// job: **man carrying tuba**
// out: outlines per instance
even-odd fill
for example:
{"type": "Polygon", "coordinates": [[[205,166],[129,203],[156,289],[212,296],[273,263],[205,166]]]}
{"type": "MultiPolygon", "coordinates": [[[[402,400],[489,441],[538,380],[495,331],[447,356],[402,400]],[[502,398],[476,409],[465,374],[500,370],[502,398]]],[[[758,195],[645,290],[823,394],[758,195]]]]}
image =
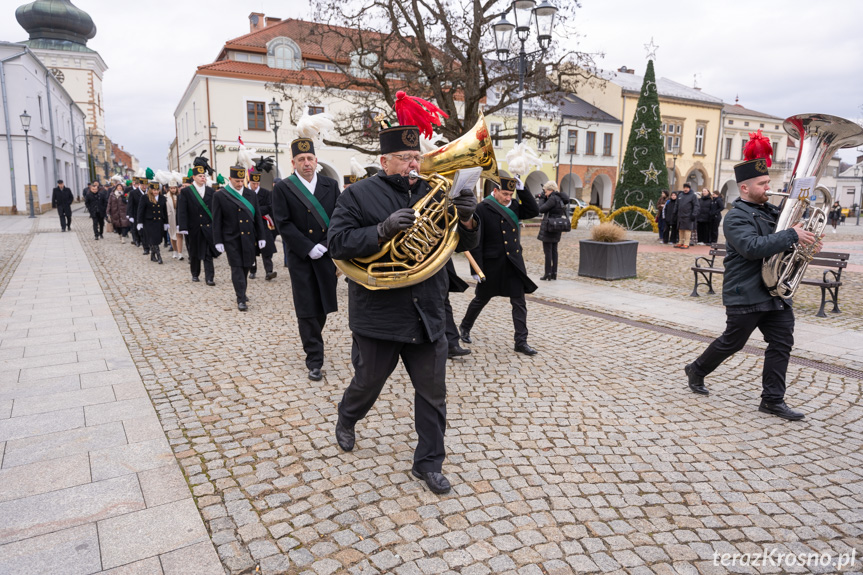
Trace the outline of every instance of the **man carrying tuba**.
{"type": "MultiPolygon", "coordinates": [[[[450,491],[450,483],[442,473],[446,419],[446,366],[448,347],[445,331],[444,301],[447,295],[448,278],[446,269],[442,268],[428,278],[409,286],[375,291],[355,281],[349,281],[349,324],[352,331],[352,361],[355,373],[338,406],[338,419],[335,432],[338,444],[345,451],[353,450],[355,440],[355,426],[372,408],[388,378],[401,357],[415,390],[415,420],[418,439],[411,472],[437,494],[450,491]]],[[[422,154],[420,150],[420,132],[431,134],[431,123],[439,123],[436,113],[428,113],[432,105],[399,93],[395,109],[401,125],[382,130],[380,136],[382,172],[352,184],[340,196],[329,226],[329,251],[334,259],[345,260],[375,255],[386,242],[413,225],[416,215],[412,207],[431,190],[425,180],[409,177],[412,171],[419,171],[422,154]],[[405,125],[408,117],[421,125],[405,125]]],[[[476,246],[478,223],[475,218],[476,199],[471,190],[465,190],[452,201],[459,215],[457,252],[476,246]]]]}
{"type": "Polygon", "coordinates": [[[796,243],[811,245],[820,239],[799,224],[777,232],[776,224],[781,210],[767,201],[770,182],[768,170],[773,152],[768,140],[759,132],[751,135],[744,152],[745,161],[734,167],[740,194],[725,218],[723,228],[727,246],[727,255],[724,260],[723,302],[726,307],[727,322],[725,331],[692,363],[685,366],[691,392],[702,395],[710,394],[704,384],[704,377],[712,372],[726,359],[743,348],[752,332],[758,327],[768,345],[765,355],[762,379],[762,398],[759,411],[790,420],[803,420],[804,414],[790,409],[784,402],[786,373],[793,341],[794,317],[792,308],[779,297],[771,295],[763,282],[761,272],[764,259],[788,250],[796,243]]]}

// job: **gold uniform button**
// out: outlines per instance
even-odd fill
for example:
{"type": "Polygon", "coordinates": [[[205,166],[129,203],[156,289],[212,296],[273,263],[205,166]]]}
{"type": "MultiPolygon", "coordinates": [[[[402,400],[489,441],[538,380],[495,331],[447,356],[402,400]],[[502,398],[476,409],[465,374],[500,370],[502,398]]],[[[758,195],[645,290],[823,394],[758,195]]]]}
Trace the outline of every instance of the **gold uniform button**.
{"type": "Polygon", "coordinates": [[[309,232],[310,234],[314,232],[313,231],[312,229],[309,229],[309,232]]]}
{"type": "Polygon", "coordinates": [[[505,243],[505,245],[509,243],[507,241],[503,242],[505,243]]]}

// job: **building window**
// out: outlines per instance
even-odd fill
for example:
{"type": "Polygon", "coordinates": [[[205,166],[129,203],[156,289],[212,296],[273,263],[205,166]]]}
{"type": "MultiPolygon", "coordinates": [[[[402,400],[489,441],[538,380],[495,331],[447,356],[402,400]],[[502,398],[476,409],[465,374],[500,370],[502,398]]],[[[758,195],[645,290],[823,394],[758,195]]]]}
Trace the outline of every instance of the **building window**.
{"type": "Polygon", "coordinates": [[[696,128],[694,155],[704,155],[704,147],[705,125],[698,125],[696,128]]]}
{"type": "Polygon", "coordinates": [[[538,133],[538,138],[537,147],[538,151],[546,151],[548,148],[548,141],[550,130],[548,127],[540,127],[538,133]]]}
{"type": "Polygon", "coordinates": [[[578,130],[568,130],[567,145],[567,153],[572,154],[576,153],[578,130]]]}
{"type": "Polygon", "coordinates": [[[612,156],[613,134],[609,133],[605,133],[603,143],[603,156],[612,156]]]}
{"type": "Polygon", "coordinates": [[[585,155],[595,155],[596,133],[588,131],[586,134],[586,146],[585,155]]]}
{"type": "Polygon", "coordinates": [[[324,107],[322,106],[317,106],[312,105],[308,106],[308,115],[310,116],[324,113],[324,107]]]}
{"type": "Polygon", "coordinates": [[[733,125],[734,123],[734,121],[730,119],[728,121],[728,125],[733,125]]]}
{"type": "Polygon", "coordinates": [[[771,143],[774,157],[778,154],[779,150],[779,143],[778,141],[774,141],[772,142],[771,143]]]}
{"type": "Polygon", "coordinates": [[[740,155],[740,156],[741,161],[744,157],[744,150],[748,141],[749,140],[745,140],[741,142],[740,155]]]}
{"type": "Polygon", "coordinates": [[[664,137],[665,142],[666,152],[673,153],[675,145],[679,149],[682,130],[682,126],[683,120],[666,120],[663,126],[662,132],[664,137]]]}
{"type": "Polygon", "coordinates": [[[40,124],[43,128],[44,126],[42,99],[41,94],[38,98],[38,103],[40,122],[40,124]]]}
{"type": "Polygon", "coordinates": [[[749,126],[749,122],[744,122],[744,127],[748,127],[749,126]]]}
{"type": "Polygon", "coordinates": [[[284,37],[278,37],[267,43],[267,65],[271,68],[275,68],[293,70],[301,70],[302,62],[300,47],[291,39],[284,37]]]}
{"type": "Polygon", "coordinates": [[[266,130],[265,115],[265,102],[257,102],[249,101],[247,104],[247,122],[248,130],[266,130]]]}
{"type": "Polygon", "coordinates": [[[762,123],[760,124],[760,128],[764,128],[765,125],[762,123]]]}
{"type": "Polygon", "coordinates": [[[725,143],[725,148],[724,159],[729,160],[731,159],[732,142],[733,142],[732,138],[726,138],[725,143]]]}
{"type": "Polygon", "coordinates": [[[501,148],[501,141],[500,137],[501,129],[501,124],[497,123],[493,123],[490,127],[492,142],[494,148],[501,148]]]}

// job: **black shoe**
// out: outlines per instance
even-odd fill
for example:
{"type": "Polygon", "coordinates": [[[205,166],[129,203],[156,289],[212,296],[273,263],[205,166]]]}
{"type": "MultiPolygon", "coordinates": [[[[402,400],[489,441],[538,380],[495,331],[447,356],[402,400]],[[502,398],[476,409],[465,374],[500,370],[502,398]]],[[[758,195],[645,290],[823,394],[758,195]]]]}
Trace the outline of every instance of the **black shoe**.
{"type": "Polygon", "coordinates": [[[248,305],[244,302],[239,302],[238,305],[238,310],[244,312],[248,310],[248,305]]]}
{"type": "Polygon", "coordinates": [[[471,354],[471,350],[463,348],[456,344],[456,345],[448,349],[448,358],[452,358],[471,354]]]}
{"type": "Polygon", "coordinates": [[[192,278],[192,282],[200,282],[200,280],[198,276],[193,276],[192,278]]]}
{"type": "Polygon", "coordinates": [[[277,272],[273,271],[275,272],[268,272],[265,277],[266,281],[269,281],[276,278],[277,276],[277,272]]]}
{"type": "Polygon", "coordinates": [[[150,261],[153,262],[157,261],[156,258],[156,252],[151,252],[150,255],[150,261]]]}
{"type": "Polygon", "coordinates": [[[539,279],[542,281],[546,281],[551,279],[551,274],[545,274],[539,279]]]}
{"type": "Polygon", "coordinates": [[[709,394],[709,390],[705,387],[703,376],[699,376],[694,373],[693,364],[687,364],[684,369],[685,373],[688,377],[688,383],[691,390],[694,393],[707,396],[709,394]]]}
{"type": "Polygon", "coordinates": [[[451,489],[451,485],[445,476],[439,472],[422,472],[412,468],[411,472],[413,476],[424,481],[431,491],[437,494],[443,494],[448,493],[451,489]]]}
{"type": "Polygon", "coordinates": [[[354,448],[355,442],[355,432],[354,427],[348,427],[344,425],[340,417],[339,417],[336,425],[335,432],[337,443],[343,451],[349,452],[354,448]]]}
{"type": "Polygon", "coordinates": [[[460,337],[461,341],[470,344],[472,343],[472,340],[470,336],[470,330],[463,327],[459,327],[460,337]]]}
{"type": "Polygon", "coordinates": [[[158,251],[157,254],[157,260],[158,264],[163,264],[163,261],[160,253],[158,251]]]}
{"type": "Polygon", "coordinates": [[[99,240],[99,236],[94,236],[94,240],[99,240]]]}
{"type": "Polygon", "coordinates": [[[254,272],[250,272],[248,277],[250,278],[248,279],[254,279],[256,278],[256,274],[254,272]]]}
{"type": "Polygon", "coordinates": [[[800,412],[794,411],[787,406],[783,400],[777,403],[768,403],[762,400],[759,409],[760,412],[767,413],[788,420],[795,421],[804,419],[805,415],[800,412]]]}
{"type": "Polygon", "coordinates": [[[515,345],[514,350],[517,352],[530,356],[537,355],[538,351],[529,346],[525,341],[525,343],[517,344],[515,345]]]}
{"type": "Polygon", "coordinates": [[[210,286],[214,286],[216,285],[214,281],[212,279],[208,279],[207,281],[206,279],[206,285],[210,286]]]}
{"type": "Polygon", "coordinates": [[[556,280],[557,278],[557,274],[555,273],[551,275],[550,280],[556,280]]]}
{"type": "Polygon", "coordinates": [[[322,379],[322,375],[321,370],[320,368],[311,368],[308,375],[309,379],[313,381],[319,381],[322,379]]]}
{"type": "Polygon", "coordinates": [[[148,250],[142,252],[142,255],[149,255],[150,253],[150,251],[148,250]]]}

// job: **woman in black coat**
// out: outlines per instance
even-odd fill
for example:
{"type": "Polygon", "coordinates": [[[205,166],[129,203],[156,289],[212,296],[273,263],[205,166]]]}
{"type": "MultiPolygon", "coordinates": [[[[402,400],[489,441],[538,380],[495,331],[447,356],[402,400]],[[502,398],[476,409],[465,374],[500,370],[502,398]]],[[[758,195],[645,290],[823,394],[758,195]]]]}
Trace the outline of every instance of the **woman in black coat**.
{"type": "Polygon", "coordinates": [[[663,238],[663,243],[668,244],[668,243],[677,244],[679,240],[677,221],[678,212],[677,205],[677,192],[671,192],[670,198],[666,203],[664,209],[664,216],[666,223],[666,227],[665,234],[663,238]]]}
{"type": "Polygon", "coordinates": [[[556,280],[558,264],[558,246],[562,232],[548,231],[548,223],[550,218],[566,217],[566,208],[569,202],[569,198],[559,191],[557,184],[552,180],[543,184],[543,193],[539,198],[539,211],[543,216],[537,238],[542,241],[545,258],[545,274],[539,279],[544,280],[556,280]]]}
{"type": "Polygon", "coordinates": [[[148,187],[147,196],[142,198],[139,203],[135,223],[139,231],[143,230],[143,236],[145,244],[150,246],[151,261],[163,264],[160,252],[160,246],[163,240],[165,232],[169,228],[167,209],[166,195],[159,193],[161,186],[158,181],[151,181],[148,187]]]}
{"type": "Polygon", "coordinates": [[[89,184],[89,188],[85,195],[85,206],[88,211],[93,222],[94,239],[98,240],[103,237],[104,223],[107,214],[108,196],[107,191],[101,190],[97,182],[93,182],[89,184]]]}

